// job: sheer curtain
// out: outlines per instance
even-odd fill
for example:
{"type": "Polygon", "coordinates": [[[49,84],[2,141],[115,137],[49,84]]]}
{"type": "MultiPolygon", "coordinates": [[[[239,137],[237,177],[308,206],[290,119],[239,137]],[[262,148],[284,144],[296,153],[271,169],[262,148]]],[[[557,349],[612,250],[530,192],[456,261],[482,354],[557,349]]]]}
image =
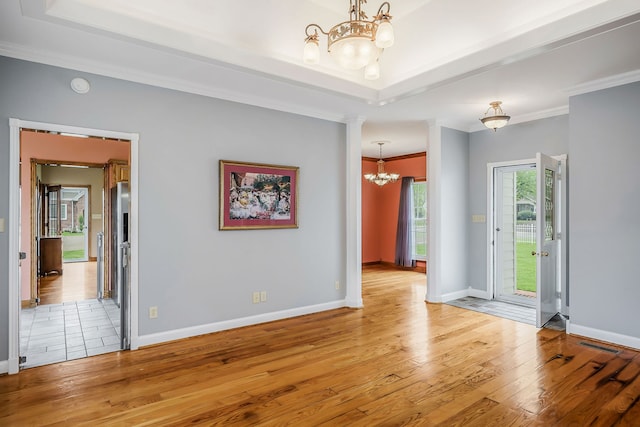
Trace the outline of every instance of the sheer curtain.
{"type": "Polygon", "coordinates": [[[415,267],[416,263],[413,257],[413,244],[412,221],[413,216],[412,189],[412,185],[414,181],[414,177],[403,177],[402,180],[400,197],[398,221],[396,239],[395,264],[404,267],[415,267]]]}

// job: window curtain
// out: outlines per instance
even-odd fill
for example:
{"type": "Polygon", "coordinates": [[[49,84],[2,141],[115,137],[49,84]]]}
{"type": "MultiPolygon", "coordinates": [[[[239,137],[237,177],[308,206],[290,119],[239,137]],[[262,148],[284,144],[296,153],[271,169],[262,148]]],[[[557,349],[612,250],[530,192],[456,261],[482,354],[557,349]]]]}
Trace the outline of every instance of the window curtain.
{"type": "Polygon", "coordinates": [[[395,265],[407,267],[416,267],[416,262],[413,258],[413,234],[412,225],[413,219],[412,186],[415,177],[402,177],[397,230],[396,239],[395,265]]]}

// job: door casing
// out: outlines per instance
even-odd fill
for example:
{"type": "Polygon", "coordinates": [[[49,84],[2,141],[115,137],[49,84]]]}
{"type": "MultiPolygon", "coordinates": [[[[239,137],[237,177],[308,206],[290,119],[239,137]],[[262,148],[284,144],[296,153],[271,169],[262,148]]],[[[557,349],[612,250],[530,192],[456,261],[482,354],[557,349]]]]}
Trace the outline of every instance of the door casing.
{"type": "Polygon", "coordinates": [[[8,277],[9,281],[8,304],[9,317],[8,321],[9,335],[8,374],[14,374],[19,372],[19,319],[21,306],[19,261],[20,241],[19,233],[20,219],[20,129],[25,128],[53,132],[79,134],[130,141],[130,231],[131,246],[130,250],[131,262],[130,266],[131,318],[130,332],[131,336],[130,350],[138,349],[138,210],[138,200],[139,134],[135,133],[113,131],[22,120],[15,118],[10,118],[9,169],[9,211],[8,226],[9,242],[8,277]]]}
{"type": "MultiPolygon", "coordinates": [[[[566,316],[570,315],[570,294],[568,280],[568,242],[566,234],[568,213],[567,215],[567,170],[568,158],[566,154],[551,157],[561,162],[561,172],[559,177],[560,181],[559,185],[560,195],[559,200],[558,236],[562,241],[559,253],[559,266],[561,270],[559,277],[561,293],[561,309],[560,313],[566,316]]],[[[516,166],[536,163],[536,158],[525,159],[501,162],[487,163],[487,219],[486,223],[487,241],[487,258],[486,262],[487,274],[486,289],[484,293],[486,299],[491,299],[494,291],[495,276],[494,267],[495,258],[493,247],[493,230],[495,229],[493,200],[495,196],[494,191],[494,169],[499,167],[516,166]]]]}

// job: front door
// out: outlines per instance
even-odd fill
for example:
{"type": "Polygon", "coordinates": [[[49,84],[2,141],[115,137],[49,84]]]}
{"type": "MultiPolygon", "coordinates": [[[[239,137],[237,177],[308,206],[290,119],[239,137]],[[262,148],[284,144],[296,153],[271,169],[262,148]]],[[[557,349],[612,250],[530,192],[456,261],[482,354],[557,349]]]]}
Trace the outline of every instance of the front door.
{"type": "Polygon", "coordinates": [[[494,234],[493,238],[494,248],[494,298],[501,301],[534,307],[536,299],[536,261],[530,255],[536,248],[536,163],[525,163],[501,166],[494,168],[494,234]]]}
{"type": "Polygon", "coordinates": [[[531,253],[536,257],[537,279],[536,326],[541,327],[560,311],[559,300],[560,291],[558,262],[560,254],[559,249],[558,229],[559,207],[559,174],[560,162],[541,153],[537,153],[536,165],[537,171],[537,203],[539,207],[539,213],[536,218],[537,238],[536,250],[531,253]]]}

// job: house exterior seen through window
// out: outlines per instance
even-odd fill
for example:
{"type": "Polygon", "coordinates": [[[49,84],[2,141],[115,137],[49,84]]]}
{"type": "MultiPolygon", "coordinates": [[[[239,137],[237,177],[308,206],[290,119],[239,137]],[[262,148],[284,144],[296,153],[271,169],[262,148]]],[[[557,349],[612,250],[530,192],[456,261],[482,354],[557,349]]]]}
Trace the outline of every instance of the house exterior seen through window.
{"type": "Polygon", "coordinates": [[[412,196],[413,216],[412,220],[413,242],[413,258],[417,260],[426,260],[427,248],[427,199],[426,197],[427,185],[426,181],[421,181],[412,183],[412,196]]]}

